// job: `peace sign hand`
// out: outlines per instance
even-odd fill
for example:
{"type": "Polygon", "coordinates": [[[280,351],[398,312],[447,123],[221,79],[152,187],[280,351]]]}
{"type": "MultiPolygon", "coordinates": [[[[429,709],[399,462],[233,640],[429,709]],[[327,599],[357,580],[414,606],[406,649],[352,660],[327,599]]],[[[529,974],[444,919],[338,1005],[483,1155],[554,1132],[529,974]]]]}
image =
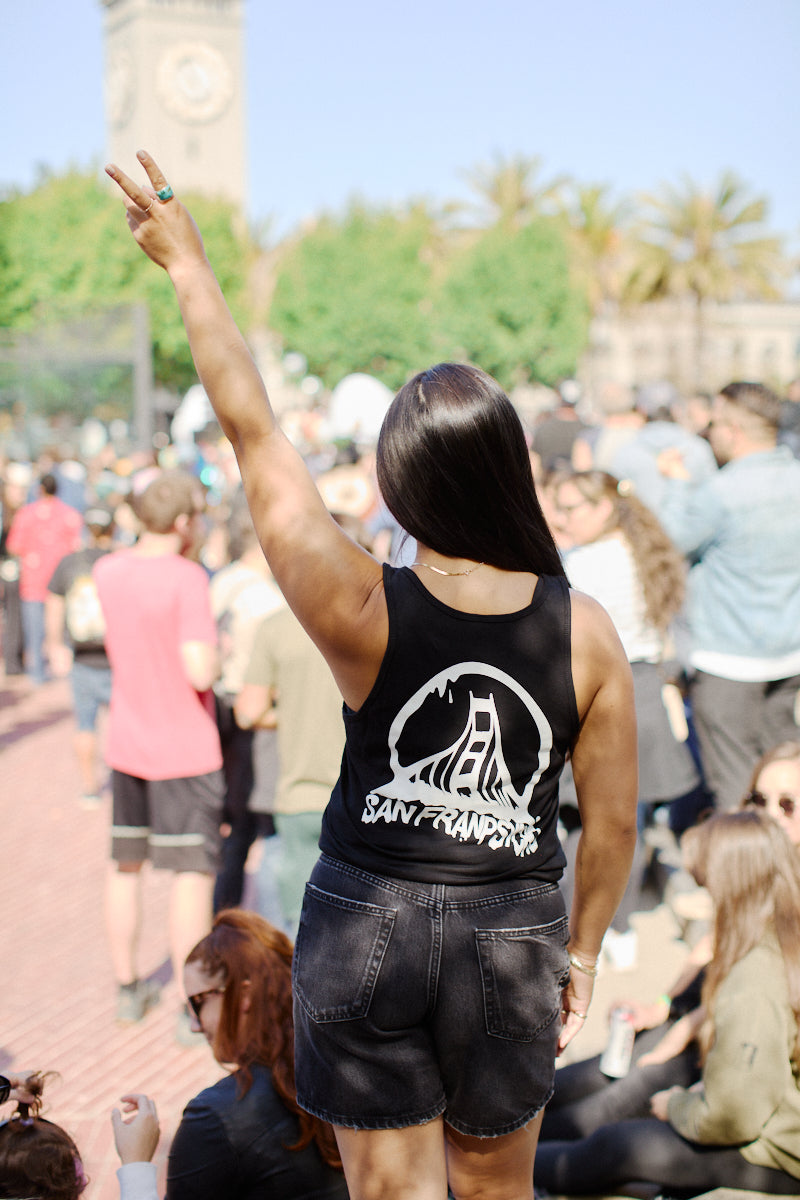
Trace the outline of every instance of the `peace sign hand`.
{"type": "Polygon", "coordinates": [[[106,172],[124,193],[128,224],[136,241],[150,258],[172,275],[183,268],[207,264],[201,236],[193,219],[186,208],[176,200],[160,168],[146,151],[139,151],[137,157],[146,170],[151,186],[146,188],[138,185],[114,164],[106,165],[106,172]]]}

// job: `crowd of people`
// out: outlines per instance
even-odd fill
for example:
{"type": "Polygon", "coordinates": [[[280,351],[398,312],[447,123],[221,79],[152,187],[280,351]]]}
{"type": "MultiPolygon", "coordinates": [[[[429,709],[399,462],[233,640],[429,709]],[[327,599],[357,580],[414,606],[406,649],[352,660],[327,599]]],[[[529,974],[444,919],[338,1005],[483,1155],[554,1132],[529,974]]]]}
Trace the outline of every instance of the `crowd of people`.
{"type": "MultiPolygon", "coordinates": [[[[677,1199],[724,1185],[789,1196],[800,1188],[800,867],[800,704],[800,464],[794,456],[795,406],[759,383],[732,383],[713,398],[684,401],[668,388],[607,388],[579,409],[572,394],[528,430],[496,383],[475,367],[443,363],[412,378],[391,404],[376,449],[315,479],[274,418],[260,377],[228,312],[191,219],[146,154],[147,188],[116,171],[134,237],[173,282],[198,371],[219,421],[218,449],[212,490],[200,456],[180,470],[172,447],[123,474],[113,462],[4,464],[2,502],[3,653],[7,674],[71,676],[82,805],[95,807],[109,785],[113,819],[105,914],[121,1023],[138,1023],[161,997],[137,963],[144,862],[172,872],[168,948],[187,1003],[175,1014],[178,1039],[205,1037],[227,1075],[188,1104],[169,1153],[167,1200],[231,1197],[531,1197],[546,1191],[582,1196],[646,1183],[677,1199]],[[612,1081],[594,1058],[556,1070],[556,1059],[583,1027],[601,959],[633,971],[649,848],[645,834],[655,819],[665,825],[713,915],[682,973],[653,1005],[629,1005],[637,1033],[631,1072],[612,1081]],[[102,761],[96,735],[99,708],[111,703],[102,761]]],[[[19,1073],[6,1081],[16,1112],[0,1129],[0,1196],[72,1200],[86,1187],[78,1147],[40,1115],[44,1077],[19,1073]]],[[[154,1200],[158,1122],[152,1098],[130,1093],[113,1117],[123,1200],[154,1200]]]]}

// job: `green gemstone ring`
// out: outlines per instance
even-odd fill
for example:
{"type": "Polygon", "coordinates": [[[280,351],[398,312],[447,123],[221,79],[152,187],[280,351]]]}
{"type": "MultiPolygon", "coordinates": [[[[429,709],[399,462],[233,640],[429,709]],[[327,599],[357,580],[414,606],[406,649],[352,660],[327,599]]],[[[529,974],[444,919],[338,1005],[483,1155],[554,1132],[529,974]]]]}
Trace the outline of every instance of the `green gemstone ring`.
{"type": "Polygon", "coordinates": [[[156,191],[156,194],[160,202],[166,202],[174,197],[174,192],[170,185],[167,184],[162,188],[156,191]]]}

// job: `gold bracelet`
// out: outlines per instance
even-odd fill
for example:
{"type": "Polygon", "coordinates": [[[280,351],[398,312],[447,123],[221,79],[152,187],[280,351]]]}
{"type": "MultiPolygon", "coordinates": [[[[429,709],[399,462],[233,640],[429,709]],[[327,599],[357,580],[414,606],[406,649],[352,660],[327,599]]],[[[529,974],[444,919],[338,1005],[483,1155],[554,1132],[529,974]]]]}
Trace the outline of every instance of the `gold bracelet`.
{"type": "Polygon", "coordinates": [[[596,964],[591,965],[581,961],[574,953],[570,952],[568,955],[569,962],[573,967],[582,973],[593,978],[598,975],[598,968],[596,964]]]}

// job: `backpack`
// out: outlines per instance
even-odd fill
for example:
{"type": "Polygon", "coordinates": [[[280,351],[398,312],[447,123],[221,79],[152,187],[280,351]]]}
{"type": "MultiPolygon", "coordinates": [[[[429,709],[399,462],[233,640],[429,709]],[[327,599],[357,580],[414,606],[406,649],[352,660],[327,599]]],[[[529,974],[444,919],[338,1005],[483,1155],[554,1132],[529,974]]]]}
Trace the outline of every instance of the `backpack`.
{"type": "Polygon", "coordinates": [[[90,571],[77,575],[65,594],[65,623],[67,631],[75,647],[80,650],[104,650],[105,622],[95,582],[90,571]]]}

